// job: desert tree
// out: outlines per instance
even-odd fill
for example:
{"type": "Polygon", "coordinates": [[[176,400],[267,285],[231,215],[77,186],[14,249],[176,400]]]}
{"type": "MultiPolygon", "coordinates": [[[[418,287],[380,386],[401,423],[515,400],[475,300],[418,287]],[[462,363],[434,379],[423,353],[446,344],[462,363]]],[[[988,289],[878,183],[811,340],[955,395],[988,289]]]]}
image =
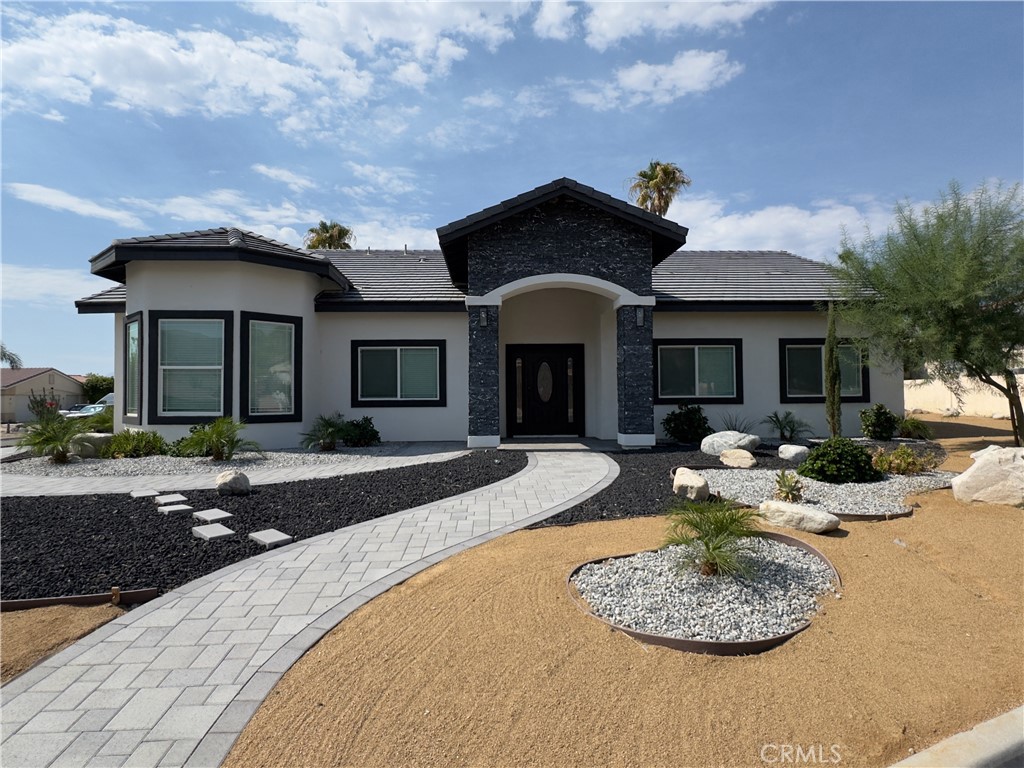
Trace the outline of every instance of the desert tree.
{"type": "Polygon", "coordinates": [[[691,185],[691,180],[681,168],[675,164],[652,160],[646,168],[639,171],[630,179],[629,196],[637,206],[657,215],[664,217],[677,193],[683,188],[691,185]]]}
{"type": "Polygon", "coordinates": [[[333,220],[329,222],[322,220],[316,226],[309,229],[304,239],[305,246],[310,249],[351,249],[355,241],[355,236],[351,229],[333,220]]]}
{"type": "Polygon", "coordinates": [[[23,363],[20,356],[6,347],[1,341],[0,343],[0,362],[7,364],[12,369],[18,369],[23,367],[23,363]]]}

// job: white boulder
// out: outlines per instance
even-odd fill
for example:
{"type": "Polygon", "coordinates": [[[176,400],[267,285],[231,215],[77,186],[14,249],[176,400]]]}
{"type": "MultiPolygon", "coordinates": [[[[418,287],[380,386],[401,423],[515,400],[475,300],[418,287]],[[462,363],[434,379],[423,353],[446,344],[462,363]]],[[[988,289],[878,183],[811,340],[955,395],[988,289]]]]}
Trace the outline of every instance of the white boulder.
{"type": "Polygon", "coordinates": [[[73,453],[82,458],[97,458],[101,456],[103,449],[113,440],[113,434],[109,433],[87,432],[78,434],[72,441],[71,448],[73,453]]]}
{"type": "Polygon", "coordinates": [[[679,467],[674,470],[673,479],[673,493],[694,501],[704,501],[709,497],[710,493],[707,481],[697,473],[687,467],[679,467]]]}
{"type": "Polygon", "coordinates": [[[701,443],[701,452],[719,457],[724,450],[739,449],[750,451],[759,446],[761,441],[758,436],[730,430],[715,433],[704,438],[701,443]]]}
{"type": "Polygon", "coordinates": [[[807,506],[776,500],[767,500],[760,505],[759,510],[766,522],[776,526],[789,528],[801,531],[815,533],[825,533],[839,528],[840,524],[839,518],[827,512],[807,506]]]}
{"type": "Polygon", "coordinates": [[[978,501],[997,504],[1016,505],[1024,504],[1024,448],[999,448],[992,446],[982,451],[977,452],[975,462],[970,468],[952,480],[952,487],[955,498],[962,502],[978,501]]]}
{"type": "Polygon", "coordinates": [[[810,452],[809,448],[805,446],[786,444],[779,446],[778,454],[779,458],[784,460],[791,461],[795,463],[801,463],[806,459],[810,452]]]}
{"type": "Polygon", "coordinates": [[[237,495],[248,495],[251,491],[251,487],[249,479],[245,473],[237,470],[228,470],[217,475],[215,481],[217,493],[222,496],[237,495]]]}
{"type": "Polygon", "coordinates": [[[994,451],[1002,450],[1002,447],[994,444],[986,447],[970,454],[970,458],[976,460],[985,455],[994,451]]]}
{"type": "Polygon", "coordinates": [[[741,449],[730,449],[722,452],[719,457],[721,462],[727,466],[738,468],[750,468],[757,465],[757,461],[749,451],[741,449]]]}

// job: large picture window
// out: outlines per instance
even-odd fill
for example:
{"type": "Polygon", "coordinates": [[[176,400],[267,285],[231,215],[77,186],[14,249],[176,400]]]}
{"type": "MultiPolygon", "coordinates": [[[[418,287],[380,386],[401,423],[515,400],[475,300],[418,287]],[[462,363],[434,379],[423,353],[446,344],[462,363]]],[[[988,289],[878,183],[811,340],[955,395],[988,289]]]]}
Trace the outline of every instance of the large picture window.
{"type": "Polygon", "coordinates": [[[141,424],[142,376],[142,323],[141,312],[127,317],[124,327],[124,347],[123,351],[124,367],[123,419],[126,423],[141,424]]]}
{"type": "Polygon", "coordinates": [[[231,387],[232,383],[232,349],[233,315],[227,312],[152,311],[150,317],[150,420],[154,423],[194,423],[208,421],[232,413],[231,387]]]}
{"type": "MultiPolygon", "coordinates": [[[[824,402],[824,339],[780,339],[780,402],[824,402]]],[[[870,401],[868,372],[857,346],[847,341],[839,345],[840,380],[841,397],[844,402],[866,402],[870,401]]]]}
{"type": "Polygon", "coordinates": [[[421,341],[352,341],[352,406],[442,406],[446,404],[445,365],[445,342],[441,340],[421,341]]]}
{"type": "Polygon", "coordinates": [[[742,379],[742,341],[738,339],[656,339],[654,343],[655,365],[655,403],[709,403],[738,404],[743,402],[742,379]]]}
{"type": "Polygon", "coordinates": [[[302,318],[298,317],[241,312],[241,362],[244,374],[242,382],[241,400],[246,420],[254,423],[288,421],[301,421],[302,318]]]}

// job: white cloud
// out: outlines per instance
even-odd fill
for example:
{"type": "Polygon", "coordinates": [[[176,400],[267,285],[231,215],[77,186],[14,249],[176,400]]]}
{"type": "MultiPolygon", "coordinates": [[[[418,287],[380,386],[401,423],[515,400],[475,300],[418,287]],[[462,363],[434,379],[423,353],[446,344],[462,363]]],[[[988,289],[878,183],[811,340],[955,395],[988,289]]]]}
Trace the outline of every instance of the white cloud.
{"type": "Polygon", "coordinates": [[[143,221],[132,213],[126,210],[99,204],[93,201],[74,196],[64,191],[40,185],[27,183],[8,183],[4,186],[8,192],[18,199],[58,211],[65,211],[86,217],[110,221],[127,228],[139,228],[144,226],[143,221]]]}
{"type": "Polygon", "coordinates": [[[67,117],[55,109],[50,109],[47,113],[39,115],[41,118],[48,121],[62,123],[67,121],[67,117]]]}
{"type": "Polygon", "coordinates": [[[282,168],[269,166],[260,163],[251,165],[252,170],[273,180],[283,182],[294,192],[298,193],[310,189],[314,189],[316,185],[311,179],[282,168]]]}
{"type": "Polygon", "coordinates": [[[398,195],[405,195],[415,192],[420,189],[415,172],[408,168],[400,167],[386,167],[369,164],[359,164],[349,161],[346,165],[355,177],[366,183],[362,186],[351,188],[357,190],[362,190],[362,196],[367,196],[371,194],[379,201],[394,201],[398,195]]]}
{"type": "Polygon", "coordinates": [[[435,249],[439,247],[435,229],[418,226],[413,222],[386,217],[355,222],[351,227],[357,238],[357,248],[377,250],[396,250],[406,246],[410,249],[435,249]]]}
{"type": "Polygon", "coordinates": [[[568,40],[572,35],[574,30],[572,20],[577,10],[577,6],[558,0],[543,0],[538,9],[533,25],[533,30],[538,37],[563,41],[568,40]]]}
{"type": "Polygon", "coordinates": [[[741,28],[744,23],[769,5],[761,3],[736,2],[722,3],[684,2],[650,3],[613,2],[594,2],[589,4],[589,12],[584,21],[586,43],[597,50],[602,51],[624,39],[651,33],[668,34],[683,29],[705,32],[713,32],[741,28]]]}
{"type": "Polygon", "coordinates": [[[110,281],[92,275],[86,270],[23,266],[4,262],[0,268],[2,272],[2,300],[4,304],[22,303],[41,308],[57,308],[65,310],[77,300],[114,286],[110,281]]]}
{"type": "Polygon", "coordinates": [[[482,108],[496,108],[504,105],[504,100],[490,89],[479,94],[465,97],[462,102],[470,106],[482,108]]]}

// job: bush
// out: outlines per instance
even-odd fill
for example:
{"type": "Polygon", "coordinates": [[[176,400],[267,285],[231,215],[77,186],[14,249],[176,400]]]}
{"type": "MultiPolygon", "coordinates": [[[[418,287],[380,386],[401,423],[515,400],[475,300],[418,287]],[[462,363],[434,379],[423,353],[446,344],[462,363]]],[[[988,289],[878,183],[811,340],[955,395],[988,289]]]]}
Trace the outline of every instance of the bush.
{"type": "Polygon", "coordinates": [[[864,436],[874,440],[885,441],[890,441],[899,427],[902,419],[881,403],[877,403],[870,408],[860,411],[860,419],[864,436]]]}
{"type": "Polygon", "coordinates": [[[372,418],[367,416],[357,420],[345,421],[341,435],[341,439],[345,446],[352,447],[365,447],[380,443],[380,435],[373,423],[372,418]]]}
{"type": "Polygon", "coordinates": [[[722,415],[722,425],[724,430],[733,431],[749,434],[755,425],[754,420],[729,412],[722,415]]]}
{"type": "Polygon", "coordinates": [[[902,438],[926,440],[931,440],[934,436],[933,431],[929,425],[922,420],[912,417],[906,417],[900,423],[898,429],[898,435],[902,438]]]}
{"type": "Polygon", "coordinates": [[[88,373],[83,384],[83,396],[84,402],[91,403],[95,403],[108,394],[114,392],[114,380],[112,376],[105,376],[94,373],[88,373]]]}
{"type": "Polygon", "coordinates": [[[221,417],[209,424],[195,425],[191,426],[189,436],[175,443],[175,448],[182,452],[175,455],[194,456],[208,456],[215,462],[231,460],[236,452],[245,451],[261,452],[261,448],[256,442],[242,439],[239,432],[246,427],[245,422],[237,422],[229,417],[221,417]]]}
{"type": "Polygon", "coordinates": [[[85,431],[85,425],[76,419],[69,419],[57,414],[42,419],[38,422],[28,426],[26,435],[19,440],[18,445],[29,448],[38,456],[49,456],[53,463],[62,464],[67,462],[72,450],[72,445],[78,435],[85,431]]]}
{"type": "Polygon", "coordinates": [[[124,430],[113,435],[112,439],[103,449],[102,456],[109,459],[136,458],[167,454],[169,449],[167,443],[161,435],[155,432],[132,430],[124,430]]]}
{"type": "Polygon", "coordinates": [[[834,437],[825,441],[810,452],[807,458],[798,468],[798,474],[816,480],[837,484],[875,482],[883,479],[882,473],[873,466],[871,454],[848,438],[834,437]]]}
{"type": "Polygon", "coordinates": [[[85,431],[103,433],[113,433],[114,429],[114,423],[113,407],[108,406],[98,413],[85,419],[85,431]]]}
{"type": "Polygon", "coordinates": [[[700,405],[679,405],[677,410],[670,412],[662,421],[662,427],[667,435],[678,442],[685,443],[698,443],[705,437],[714,433],[700,405]]]}
{"type": "Polygon", "coordinates": [[[335,411],[332,415],[319,415],[315,420],[310,431],[302,434],[301,446],[306,449],[318,447],[321,452],[335,450],[338,441],[343,439],[346,428],[346,423],[339,412],[335,411]]]}
{"type": "Polygon", "coordinates": [[[695,502],[687,501],[669,512],[670,528],[665,541],[665,546],[682,546],[696,549],[696,561],[681,557],[678,566],[681,570],[697,565],[704,576],[737,575],[749,577],[753,575],[748,563],[744,562],[742,554],[751,547],[744,539],[762,535],[755,521],[760,518],[759,512],[751,508],[739,507],[728,501],[695,502]]]}
{"type": "Polygon", "coordinates": [[[891,451],[887,452],[881,447],[873,454],[872,464],[878,470],[886,474],[896,474],[900,475],[917,474],[934,469],[940,463],[938,457],[931,453],[920,455],[916,454],[909,446],[902,445],[891,451]]]}
{"type": "Polygon", "coordinates": [[[787,442],[793,441],[797,439],[802,435],[811,433],[811,429],[809,424],[795,416],[792,411],[787,411],[780,415],[777,411],[764,418],[761,423],[771,425],[779,435],[780,440],[787,442]]]}
{"type": "Polygon", "coordinates": [[[35,394],[34,389],[30,389],[28,401],[28,409],[35,418],[37,422],[44,422],[61,416],[58,403],[54,393],[54,388],[50,387],[50,393],[48,396],[44,387],[40,395],[35,394]]]}

